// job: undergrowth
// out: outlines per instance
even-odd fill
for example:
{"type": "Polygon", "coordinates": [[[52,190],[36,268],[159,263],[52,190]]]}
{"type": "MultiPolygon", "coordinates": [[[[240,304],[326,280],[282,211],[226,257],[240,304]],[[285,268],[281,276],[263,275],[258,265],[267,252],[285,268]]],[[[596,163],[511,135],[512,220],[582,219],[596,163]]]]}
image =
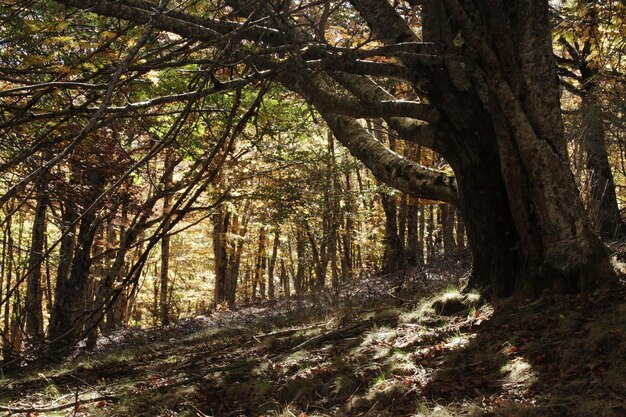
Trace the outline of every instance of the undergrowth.
{"type": "Polygon", "coordinates": [[[185,336],[119,348],[91,355],[82,355],[61,364],[2,377],[0,397],[5,415],[21,415],[130,416],[417,416],[423,417],[626,416],[626,291],[598,292],[583,296],[545,297],[532,303],[511,300],[500,304],[495,312],[490,305],[480,304],[479,294],[465,294],[454,288],[445,288],[427,298],[413,299],[404,294],[353,304],[348,313],[345,304],[335,308],[297,308],[281,312],[279,321],[260,316],[244,325],[230,324],[198,330],[185,336]]]}

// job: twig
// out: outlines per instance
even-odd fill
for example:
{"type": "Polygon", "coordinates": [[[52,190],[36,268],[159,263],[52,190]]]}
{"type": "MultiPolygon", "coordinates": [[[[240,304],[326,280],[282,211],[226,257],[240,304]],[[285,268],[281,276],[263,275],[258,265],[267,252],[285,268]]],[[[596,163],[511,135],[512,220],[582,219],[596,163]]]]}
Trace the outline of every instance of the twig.
{"type": "Polygon", "coordinates": [[[282,330],[277,331],[253,336],[255,338],[262,339],[262,338],[278,336],[283,336],[295,333],[299,331],[303,331],[308,330],[319,327],[321,327],[326,323],[320,323],[304,327],[298,328],[293,328],[282,330]]]}

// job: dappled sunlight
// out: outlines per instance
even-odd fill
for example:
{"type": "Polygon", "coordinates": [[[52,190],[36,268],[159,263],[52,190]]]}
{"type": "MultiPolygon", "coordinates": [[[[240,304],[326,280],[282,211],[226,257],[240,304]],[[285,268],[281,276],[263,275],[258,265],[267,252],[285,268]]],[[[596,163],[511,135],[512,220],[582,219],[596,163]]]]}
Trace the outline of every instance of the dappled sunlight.
{"type": "Polygon", "coordinates": [[[515,357],[503,366],[501,367],[500,372],[504,375],[501,379],[502,383],[502,388],[506,391],[511,392],[515,392],[517,397],[529,397],[531,394],[531,388],[537,381],[538,377],[531,364],[524,357],[515,357]]]}
{"type": "Polygon", "coordinates": [[[616,393],[622,389],[626,351],[624,306],[608,308],[605,299],[625,297],[615,293],[596,296],[584,312],[574,297],[524,304],[501,304],[495,313],[490,305],[482,305],[468,312],[447,316],[429,313],[418,323],[401,322],[400,316],[414,312],[419,301],[408,307],[376,305],[346,324],[328,315],[327,309],[319,317],[312,314],[305,320],[300,316],[268,331],[260,317],[257,327],[206,329],[180,340],[170,340],[119,351],[116,357],[102,352],[45,372],[45,378],[35,375],[16,382],[22,391],[29,389],[47,404],[65,395],[77,372],[98,390],[85,389],[84,399],[101,391],[109,395],[100,410],[94,403],[90,409],[103,411],[103,415],[160,415],[169,410],[199,410],[206,415],[295,416],[338,417],[342,416],[483,417],[546,417],[608,415],[619,403],[605,400],[604,393],[616,393]]]}

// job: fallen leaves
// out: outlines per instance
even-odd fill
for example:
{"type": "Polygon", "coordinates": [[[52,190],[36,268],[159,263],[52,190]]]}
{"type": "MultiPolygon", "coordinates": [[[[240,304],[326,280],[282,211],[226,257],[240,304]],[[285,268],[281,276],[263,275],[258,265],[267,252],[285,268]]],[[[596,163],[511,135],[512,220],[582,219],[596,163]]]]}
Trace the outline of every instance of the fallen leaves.
{"type": "Polygon", "coordinates": [[[514,356],[518,354],[519,353],[519,349],[516,346],[512,345],[507,348],[507,355],[510,356],[514,356]]]}

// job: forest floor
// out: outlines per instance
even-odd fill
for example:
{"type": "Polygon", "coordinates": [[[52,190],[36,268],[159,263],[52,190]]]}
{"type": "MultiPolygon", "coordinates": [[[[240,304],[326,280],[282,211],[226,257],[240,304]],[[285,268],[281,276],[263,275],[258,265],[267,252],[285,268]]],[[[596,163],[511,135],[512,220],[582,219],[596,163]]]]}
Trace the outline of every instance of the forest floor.
{"type": "Polygon", "coordinates": [[[20,371],[0,378],[0,415],[45,416],[268,416],[302,417],[325,416],[422,416],[426,417],[479,416],[626,416],[626,287],[617,290],[596,292],[583,296],[545,296],[534,302],[508,300],[496,306],[477,304],[478,295],[462,295],[443,280],[409,275],[402,290],[394,289],[393,277],[377,277],[345,290],[341,296],[323,293],[304,298],[261,303],[233,311],[219,310],[162,328],[127,330],[102,339],[95,353],[80,352],[64,363],[20,371]]]}

